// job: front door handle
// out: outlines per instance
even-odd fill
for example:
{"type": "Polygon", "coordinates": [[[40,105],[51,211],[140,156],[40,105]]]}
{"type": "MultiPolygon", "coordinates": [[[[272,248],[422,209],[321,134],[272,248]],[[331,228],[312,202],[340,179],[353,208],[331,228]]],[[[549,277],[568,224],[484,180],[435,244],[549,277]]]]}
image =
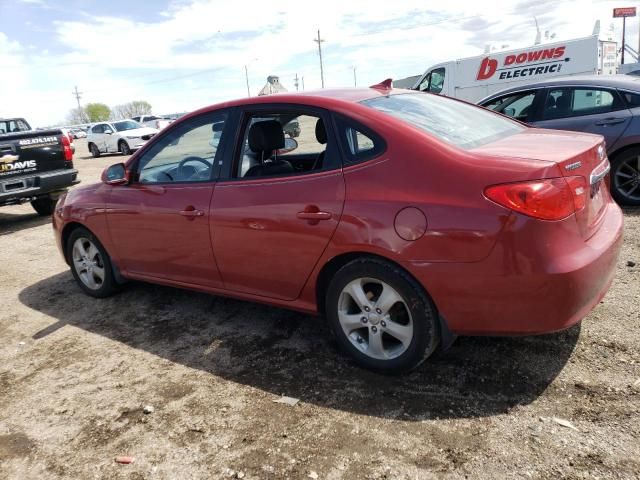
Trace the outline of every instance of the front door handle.
{"type": "Polygon", "coordinates": [[[179,212],[180,215],[190,218],[201,217],[199,216],[204,216],[204,211],[195,209],[194,207],[187,207],[186,209],[179,212]]]}
{"type": "Polygon", "coordinates": [[[604,120],[599,122],[596,122],[595,125],[600,126],[615,125],[621,123],[622,123],[626,120],[623,118],[608,118],[604,120]]]}

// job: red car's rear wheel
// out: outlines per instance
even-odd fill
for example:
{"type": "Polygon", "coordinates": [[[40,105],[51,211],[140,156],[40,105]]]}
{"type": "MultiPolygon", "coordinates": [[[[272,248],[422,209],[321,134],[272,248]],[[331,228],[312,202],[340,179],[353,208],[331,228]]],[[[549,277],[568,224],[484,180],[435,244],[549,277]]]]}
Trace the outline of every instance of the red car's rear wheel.
{"type": "Polygon", "coordinates": [[[362,366],[386,372],[394,372],[408,370],[420,364],[435,350],[439,340],[437,314],[434,306],[420,285],[406,272],[393,264],[374,258],[363,258],[351,262],[340,269],[332,279],[327,296],[326,311],[328,319],[341,347],[362,366]]]}

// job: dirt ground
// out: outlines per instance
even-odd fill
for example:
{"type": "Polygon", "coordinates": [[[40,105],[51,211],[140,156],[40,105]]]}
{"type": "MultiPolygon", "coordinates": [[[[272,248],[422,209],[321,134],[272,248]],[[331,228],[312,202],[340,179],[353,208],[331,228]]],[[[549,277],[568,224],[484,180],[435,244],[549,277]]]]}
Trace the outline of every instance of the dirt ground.
{"type": "MultiPolygon", "coordinates": [[[[640,209],[627,210],[625,240],[614,285],[601,304],[578,326],[562,333],[528,338],[459,338],[450,350],[437,355],[413,373],[398,377],[384,377],[362,370],[340,354],[323,321],[284,310],[148,284],[130,283],[121,294],[101,301],[82,294],[55,248],[49,219],[37,217],[28,205],[0,208],[0,277],[2,300],[0,315],[0,479],[96,478],[126,479],[283,478],[301,479],[560,478],[640,478],[640,265],[627,266],[628,260],[640,264],[640,209]],[[273,402],[283,395],[301,399],[295,406],[273,402]],[[114,461],[120,455],[133,456],[136,462],[125,466],[114,461]],[[153,405],[153,413],[144,414],[144,405],[153,405]]],[[[88,158],[85,142],[77,140],[75,162],[84,183],[96,181],[102,168],[123,158],[119,156],[88,158]]]]}

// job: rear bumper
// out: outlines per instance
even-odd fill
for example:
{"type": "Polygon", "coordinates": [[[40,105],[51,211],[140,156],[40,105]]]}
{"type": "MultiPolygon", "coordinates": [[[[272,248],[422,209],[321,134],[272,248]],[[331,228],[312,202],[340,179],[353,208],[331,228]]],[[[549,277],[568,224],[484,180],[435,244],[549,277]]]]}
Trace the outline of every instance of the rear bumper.
{"type": "Polygon", "coordinates": [[[405,266],[424,284],[452,332],[463,335],[522,335],[546,333],[565,329],[577,323],[589,313],[606,294],[615,274],[616,264],[623,240],[623,215],[618,206],[612,202],[608,206],[603,223],[595,235],[586,241],[582,240],[573,217],[562,222],[538,222],[516,215],[487,259],[478,263],[430,264],[412,262],[405,266]]]}
{"type": "Polygon", "coordinates": [[[24,175],[7,179],[0,179],[0,205],[12,204],[30,200],[50,193],[59,191],[78,183],[77,177],[78,171],[74,169],[62,169],[31,175],[24,175]]]}

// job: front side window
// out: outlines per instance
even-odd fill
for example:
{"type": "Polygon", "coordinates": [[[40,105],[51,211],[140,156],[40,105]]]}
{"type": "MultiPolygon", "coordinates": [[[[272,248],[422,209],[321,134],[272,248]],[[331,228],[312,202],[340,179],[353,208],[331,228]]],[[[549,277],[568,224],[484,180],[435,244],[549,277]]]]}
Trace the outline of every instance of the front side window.
{"type": "Polygon", "coordinates": [[[362,101],[363,104],[397,118],[443,141],[463,149],[471,149],[520,132],[528,128],[481,108],[459,101],[440,96],[415,93],[378,97],[362,101]]]}
{"type": "Polygon", "coordinates": [[[432,71],[428,74],[425,77],[418,87],[418,90],[424,92],[429,92],[439,94],[442,90],[444,85],[445,75],[445,67],[439,68],[432,71]]]}
{"type": "Polygon", "coordinates": [[[101,124],[94,126],[91,131],[95,134],[99,134],[104,133],[104,129],[105,125],[101,124]]]}
{"type": "Polygon", "coordinates": [[[624,108],[623,102],[615,91],[593,88],[560,88],[556,89],[552,89],[548,92],[543,115],[544,120],[606,113],[624,108]]]}
{"type": "Polygon", "coordinates": [[[140,183],[154,183],[195,182],[210,181],[213,172],[213,168],[219,160],[221,149],[217,148],[221,145],[224,128],[227,124],[227,112],[206,114],[190,120],[183,125],[169,132],[157,141],[142,157],[138,165],[138,179],[140,183]]]}
{"type": "Polygon", "coordinates": [[[529,117],[535,96],[535,92],[527,91],[529,92],[521,92],[497,98],[483,105],[484,107],[522,121],[526,121],[529,117]]]}
{"type": "Polygon", "coordinates": [[[297,112],[274,112],[257,113],[248,116],[245,125],[242,142],[234,173],[236,178],[251,178],[295,175],[323,170],[334,166],[335,156],[326,154],[332,144],[323,118],[317,114],[297,112]]]}

